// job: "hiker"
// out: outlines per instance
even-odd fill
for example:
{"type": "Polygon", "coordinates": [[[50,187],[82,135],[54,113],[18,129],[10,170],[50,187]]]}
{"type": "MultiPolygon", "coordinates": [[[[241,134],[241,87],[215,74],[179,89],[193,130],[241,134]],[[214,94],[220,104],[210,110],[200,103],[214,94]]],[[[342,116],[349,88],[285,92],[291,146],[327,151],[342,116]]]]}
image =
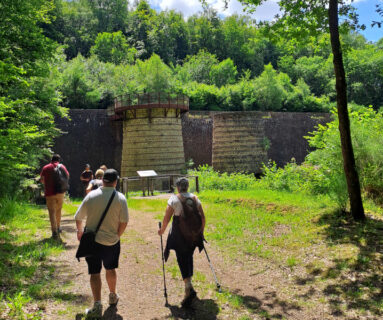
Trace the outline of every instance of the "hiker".
{"type": "Polygon", "coordinates": [[[99,169],[103,170],[105,172],[107,170],[107,166],[105,165],[101,165],[99,169]]]}
{"type": "Polygon", "coordinates": [[[88,164],[85,165],[85,170],[81,173],[80,178],[81,181],[83,185],[84,189],[84,193],[86,193],[85,191],[87,188],[89,183],[93,178],[93,173],[91,169],[90,171],[90,165],[88,164]]]}
{"type": "Polygon", "coordinates": [[[86,310],[87,317],[102,317],[101,288],[101,280],[100,273],[103,265],[106,271],[106,279],[109,289],[109,305],[116,305],[120,299],[116,292],[117,274],[115,269],[118,268],[120,252],[120,238],[127,226],[129,217],[126,197],[115,189],[119,177],[117,171],[113,169],[109,169],[105,171],[103,178],[103,186],[89,193],[85,198],[75,214],[78,240],[80,240],[84,232],[82,220],[86,219],[85,227],[90,230],[95,230],[110,199],[114,195],[109,208],[95,238],[97,255],[86,259],[90,276],[90,284],[94,301],[93,307],[86,310]]]}
{"type": "Polygon", "coordinates": [[[57,239],[59,238],[59,234],[62,231],[60,227],[61,221],[61,212],[65,193],[68,189],[69,172],[64,165],[60,163],[61,159],[60,155],[54,153],[52,157],[50,163],[44,166],[40,174],[41,180],[44,186],[44,193],[46,200],[46,204],[49,214],[50,221],[52,234],[52,238],[57,239]]]}
{"type": "Polygon", "coordinates": [[[86,190],[86,194],[88,194],[90,191],[98,189],[100,186],[101,188],[103,184],[102,180],[104,173],[105,172],[101,169],[98,169],[95,174],[96,179],[94,179],[90,181],[86,190]]]}
{"type": "Polygon", "coordinates": [[[176,181],[176,186],[178,191],[178,195],[172,195],[169,200],[163,220],[162,226],[158,232],[160,236],[164,233],[171,218],[173,216],[172,228],[170,229],[164,254],[166,262],[171,249],[175,251],[178,263],[185,286],[185,296],[181,304],[185,307],[189,306],[197,295],[192,285],[193,267],[193,254],[196,247],[198,247],[200,252],[203,250],[203,233],[205,225],[205,215],[201,203],[197,197],[188,191],[189,183],[186,178],[181,178],[176,181]]]}

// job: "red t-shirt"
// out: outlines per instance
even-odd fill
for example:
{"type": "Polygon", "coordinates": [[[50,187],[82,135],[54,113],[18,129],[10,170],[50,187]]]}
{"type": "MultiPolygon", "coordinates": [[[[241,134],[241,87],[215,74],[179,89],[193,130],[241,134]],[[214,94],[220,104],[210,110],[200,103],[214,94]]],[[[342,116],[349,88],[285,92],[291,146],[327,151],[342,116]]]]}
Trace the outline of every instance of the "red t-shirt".
{"type": "MultiPolygon", "coordinates": [[[[40,176],[44,178],[44,188],[45,196],[52,196],[56,194],[54,186],[54,181],[53,174],[54,168],[60,163],[58,162],[51,162],[43,167],[40,176]]],[[[69,173],[66,168],[62,163],[61,166],[69,177],[69,173]]]]}

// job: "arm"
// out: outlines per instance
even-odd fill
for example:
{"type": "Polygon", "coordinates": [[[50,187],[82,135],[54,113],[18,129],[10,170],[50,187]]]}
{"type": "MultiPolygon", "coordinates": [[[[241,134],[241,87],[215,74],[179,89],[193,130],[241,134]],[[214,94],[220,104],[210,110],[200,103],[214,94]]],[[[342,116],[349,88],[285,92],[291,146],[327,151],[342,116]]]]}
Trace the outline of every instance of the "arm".
{"type": "Polygon", "coordinates": [[[160,230],[158,232],[159,235],[162,235],[165,231],[170,220],[174,213],[174,209],[168,205],[166,209],[165,215],[163,219],[162,226],[160,230]]]}
{"type": "Polygon", "coordinates": [[[128,223],[124,223],[120,222],[119,224],[118,231],[118,236],[121,237],[126,228],[128,223]]]}
{"type": "Polygon", "coordinates": [[[203,232],[204,232],[206,220],[205,215],[201,204],[198,208],[199,211],[201,216],[202,222],[202,227],[201,225],[202,231],[203,232]]]}
{"type": "Polygon", "coordinates": [[[83,224],[82,220],[76,220],[77,236],[79,242],[83,234],[83,229],[82,222],[83,224]]]}
{"type": "Polygon", "coordinates": [[[86,190],[85,189],[86,193],[87,195],[91,190],[92,192],[93,185],[94,184],[90,183],[89,184],[86,190]]]}
{"type": "Polygon", "coordinates": [[[77,234],[77,238],[80,242],[80,240],[84,232],[83,224],[83,220],[87,217],[87,203],[88,197],[85,197],[83,201],[77,210],[75,216],[74,216],[76,223],[77,234]]]}
{"type": "Polygon", "coordinates": [[[202,224],[201,228],[203,233],[205,227],[206,221],[206,220],[203,208],[202,209],[202,205],[201,203],[197,197],[196,195],[195,197],[195,201],[196,201],[198,206],[198,210],[201,216],[202,224]]]}

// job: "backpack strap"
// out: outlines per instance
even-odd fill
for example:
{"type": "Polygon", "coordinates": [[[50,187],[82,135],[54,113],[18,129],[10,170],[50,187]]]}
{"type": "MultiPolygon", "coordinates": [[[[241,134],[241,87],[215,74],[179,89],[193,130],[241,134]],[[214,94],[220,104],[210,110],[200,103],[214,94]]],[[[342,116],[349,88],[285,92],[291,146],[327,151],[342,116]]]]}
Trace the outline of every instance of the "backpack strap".
{"type": "Polygon", "coordinates": [[[105,209],[103,213],[99,222],[95,231],[95,233],[97,233],[106,215],[113,200],[115,196],[116,192],[116,190],[113,190],[113,192],[110,198],[106,208],[105,209]]]}

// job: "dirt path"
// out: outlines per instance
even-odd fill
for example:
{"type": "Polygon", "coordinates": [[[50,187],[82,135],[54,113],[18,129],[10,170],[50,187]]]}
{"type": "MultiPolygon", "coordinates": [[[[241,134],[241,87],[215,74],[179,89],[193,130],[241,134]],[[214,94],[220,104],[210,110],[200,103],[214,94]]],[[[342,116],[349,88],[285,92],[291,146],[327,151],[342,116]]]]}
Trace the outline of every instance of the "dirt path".
{"type": "MultiPolygon", "coordinates": [[[[200,300],[194,304],[194,310],[182,310],[179,304],[183,297],[183,285],[176,264],[175,254],[172,252],[167,265],[167,286],[170,306],[165,307],[163,291],[160,239],[156,233],[158,220],[154,217],[159,214],[130,210],[130,221],[126,232],[123,236],[120,261],[118,272],[118,289],[120,300],[117,310],[110,308],[105,311],[104,319],[134,320],[159,319],[316,319],[332,319],[327,310],[321,305],[311,305],[303,310],[299,304],[291,300],[291,293],[285,290],[296,290],[304,301],[305,292],[300,291],[302,288],[292,286],[289,269],[268,265],[252,258],[235,261],[224,260],[222,253],[218,249],[208,245],[209,254],[225,292],[221,294],[216,293],[213,279],[205,254],[195,254],[195,284],[200,300]]],[[[62,237],[66,247],[65,252],[55,259],[56,271],[63,288],[63,303],[47,309],[47,319],[82,319],[81,312],[92,302],[86,263],[83,259],[79,264],[74,258],[77,245],[74,221],[69,217],[64,217],[62,224],[64,232],[62,237]],[[72,286],[64,285],[72,279],[72,286]]],[[[103,275],[103,288],[102,293],[104,308],[107,307],[108,290],[103,275]]],[[[310,292],[311,296],[315,295],[315,287],[314,292],[310,292]]]]}

